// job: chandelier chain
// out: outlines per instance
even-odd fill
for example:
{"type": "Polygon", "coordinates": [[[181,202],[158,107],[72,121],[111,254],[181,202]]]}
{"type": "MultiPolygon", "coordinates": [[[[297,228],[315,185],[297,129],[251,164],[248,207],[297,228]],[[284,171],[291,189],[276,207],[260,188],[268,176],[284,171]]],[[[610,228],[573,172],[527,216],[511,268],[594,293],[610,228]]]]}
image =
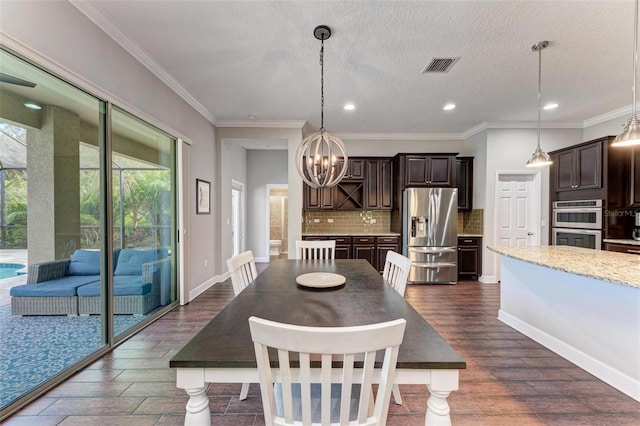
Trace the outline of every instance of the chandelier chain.
{"type": "Polygon", "coordinates": [[[320,56],[321,78],[321,122],[320,131],[323,132],[325,131],[324,124],[324,38],[322,38],[321,43],[320,56]]]}

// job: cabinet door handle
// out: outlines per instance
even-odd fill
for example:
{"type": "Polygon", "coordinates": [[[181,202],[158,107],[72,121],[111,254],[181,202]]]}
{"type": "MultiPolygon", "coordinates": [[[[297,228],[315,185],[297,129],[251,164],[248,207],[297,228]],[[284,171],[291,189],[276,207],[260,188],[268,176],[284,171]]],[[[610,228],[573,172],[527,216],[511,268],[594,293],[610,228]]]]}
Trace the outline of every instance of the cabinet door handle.
{"type": "Polygon", "coordinates": [[[473,241],[471,240],[464,240],[465,243],[470,243],[473,241]]]}

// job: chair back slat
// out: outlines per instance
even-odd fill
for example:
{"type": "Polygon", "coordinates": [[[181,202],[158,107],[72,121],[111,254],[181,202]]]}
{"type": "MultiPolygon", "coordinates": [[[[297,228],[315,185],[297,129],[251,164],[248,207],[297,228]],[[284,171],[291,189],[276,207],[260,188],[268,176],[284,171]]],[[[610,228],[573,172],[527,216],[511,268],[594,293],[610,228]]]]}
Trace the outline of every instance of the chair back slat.
{"type": "Polygon", "coordinates": [[[333,260],[335,257],[335,240],[322,240],[318,241],[298,240],[296,242],[296,251],[297,259],[310,260],[333,260]]]}
{"type": "Polygon", "coordinates": [[[266,424],[285,425],[319,423],[323,425],[385,425],[397,359],[397,353],[403,337],[406,321],[402,319],[369,325],[348,327],[308,327],[279,323],[251,316],[249,324],[256,353],[266,424]],[[375,358],[378,351],[385,351],[377,394],[374,401],[372,394],[375,358]],[[281,386],[283,412],[278,412],[275,400],[277,393],[273,391],[274,383],[281,386]],[[340,402],[332,407],[332,384],[340,386],[340,402]],[[311,400],[319,394],[312,389],[320,387],[319,414],[311,400]],[[359,399],[352,411],[352,390],[358,389],[359,385],[359,399]],[[276,348],[278,360],[270,359],[268,348],[276,348]],[[337,418],[333,412],[337,406],[339,410],[337,418]],[[299,392],[293,392],[295,386],[301,387],[299,392]],[[289,353],[296,353],[296,358],[292,357],[289,353]],[[298,394],[300,401],[294,400],[298,394]],[[371,400],[375,404],[370,408],[371,400]]]}
{"type": "Polygon", "coordinates": [[[387,283],[393,287],[400,295],[404,297],[408,275],[410,269],[411,263],[410,259],[402,255],[392,251],[388,251],[387,253],[385,265],[383,272],[383,277],[387,283]]]}
{"type": "Polygon", "coordinates": [[[256,277],[258,275],[252,251],[249,250],[239,254],[231,258],[226,261],[230,275],[235,295],[237,295],[253,281],[256,277]]]}

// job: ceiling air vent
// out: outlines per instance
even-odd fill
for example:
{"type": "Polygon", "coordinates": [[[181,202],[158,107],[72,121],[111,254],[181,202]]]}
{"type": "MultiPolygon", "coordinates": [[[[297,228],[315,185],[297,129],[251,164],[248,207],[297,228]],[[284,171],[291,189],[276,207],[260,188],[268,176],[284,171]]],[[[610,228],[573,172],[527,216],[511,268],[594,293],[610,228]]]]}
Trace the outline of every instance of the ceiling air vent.
{"type": "Polygon", "coordinates": [[[461,57],[438,57],[440,58],[433,57],[427,65],[422,71],[422,73],[447,73],[460,58],[461,57]]]}

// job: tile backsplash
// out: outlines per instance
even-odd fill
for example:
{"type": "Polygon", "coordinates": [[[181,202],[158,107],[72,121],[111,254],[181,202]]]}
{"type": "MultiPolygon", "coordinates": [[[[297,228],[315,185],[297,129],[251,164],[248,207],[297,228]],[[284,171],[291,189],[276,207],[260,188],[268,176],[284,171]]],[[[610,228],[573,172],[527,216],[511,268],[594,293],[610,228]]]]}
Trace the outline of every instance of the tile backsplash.
{"type": "MultiPolygon", "coordinates": [[[[383,233],[389,232],[391,215],[390,211],[339,211],[330,210],[326,211],[302,211],[302,218],[303,222],[302,227],[303,234],[324,233],[364,233],[369,232],[374,233],[378,232],[383,233]]],[[[475,234],[483,234],[483,209],[475,209],[470,212],[458,212],[458,233],[475,234]]]]}
{"type": "Polygon", "coordinates": [[[469,212],[458,212],[458,233],[473,234],[483,234],[483,221],[484,209],[475,209],[469,212]]]}
{"type": "Polygon", "coordinates": [[[303,234],[322,233],[364,233],[369,232],[374,233],[378,232],[383,233],[389,232],[390,228],[390,219],[391,215],[390,211],[302,211],[302,218],[303,222],[302,229],[303,234]]]}

